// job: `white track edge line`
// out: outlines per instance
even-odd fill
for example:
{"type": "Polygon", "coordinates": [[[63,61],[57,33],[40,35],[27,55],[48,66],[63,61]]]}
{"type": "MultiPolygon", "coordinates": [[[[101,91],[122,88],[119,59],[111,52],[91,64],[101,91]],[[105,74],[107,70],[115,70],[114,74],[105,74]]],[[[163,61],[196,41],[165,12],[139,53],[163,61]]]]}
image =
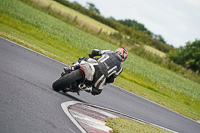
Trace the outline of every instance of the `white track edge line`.
{"type": "Polygon", "coordinates": [[[64,63],[54,59],[43,54],[35,51],[22,45],[16,43],[12,41],[7,39],[0,36],[0,38],[5,40],[18,46],[30,51],[39,55],[44,56],[44,57],[54,61],[60,63],[64,65],[68,65],[64,63]]]}
{"type": "Polygon", "coordinates": [[[80,125],[74,118],[71,114],[68,109],[69,106],[77,104],[80,104],[82,102],[74,101],[68,101],[70,102],[65,102],[61,104],[61,106],[63,110],[67,115],[70,119],[82,133],[87,133],[80,125]]]}
{"type": "Polygon", "coordinates": [[[91,104],[87,104],[90,106],[98,108],[105,110],[107,110],[111,112],[117,113],[126,117],[128,117],[138,122],[143,122],[143,123],[158,127],[165,130],[175,133],[179,133],[177,132],[172,130],[158,125],[145,121],[135,117],[122,113],[114,110],[99,106],[91,104]]]}
{"type": "Polygon", "coordinates": [[[170,109],[159,104],[155,102],[145,98],[136,94],[122,88],[113,84],[109,84],[112,86],[112,85],[119,89],[128,93],[136,96],[141,98],[142,99],[146,100],[161,107],[168,110],[169,111],[170,111],[181,116],[194,122],[200,124],[200,122],[196,121],[193,119],[183,115],[177,112],[170,109]]]}
{"type": "MultiPolygon", "coordinates": [[[[158,127],[165,130],[170,131],[168,132],[179,133],[177,132],[167,128],[165,128],[161,126],[148,122],[145,121],[131,116],[117,111],[103,107],[97,105],[89,104],[81,102],[75,101],[67,101],[69,102],[65,102],[61,104],[62,107],[64,111],[68,116],[71,120],[74,119],[73,122],[79,129],[79,127],[84,130],[77,121],[73,118],[71,114],[69,113],[68,108],[70,105],[81,104],[87,105],[93,107],[109,111],[115,113],[122,115],[126,117],[128,117],[138,122],[143,122],[143,123],[158,127]],[[72,118],[72,119],[70,118],[71,116],[72,118]],[[75,124],[74,122],[75,120],[75,124]]],[[[83,133],[85,133],[84,131],[83,133]]]]}

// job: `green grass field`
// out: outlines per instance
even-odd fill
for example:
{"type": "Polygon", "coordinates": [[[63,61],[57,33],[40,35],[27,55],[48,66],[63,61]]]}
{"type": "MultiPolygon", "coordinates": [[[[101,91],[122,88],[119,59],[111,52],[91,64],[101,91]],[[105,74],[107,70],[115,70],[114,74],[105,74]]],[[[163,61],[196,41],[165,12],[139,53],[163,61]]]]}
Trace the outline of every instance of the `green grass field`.
{"type": "MultiPolygon", "coordinates": [[[[87,54],[91,52],[92,49],[109,49],[114,50],[118,48],[111,44],[80,30],[53,17],[35,9],[23,3],[18,0],[0,0],[0,36],[11,40],[34,50],[53,58],[58,60],[67,64],[77,61],[78,58],[82,56],[87,56],[87,54]]],[[[124,70],[120,76],[116,80],[115,84],[134,93],[142,96],[153,101],[182,114],[191,118],[195,120],[200,120],[200,84],[193,82],[178,75],[166,69],[160,67],[139,57],[132,54],[129,54],[126,62],[124,62],[124,70]]]]}
{"type": "Polygon", "coordinates": [[[144,48],[145,50],[157,55],[161,57],[166,57],[166,54],[165,53],[154,48],[150,46],[146,45],[144,45],[144,48]]]}
{"type": "Polygon", "coordinates": [[[112,133],[168,133],[170,132],[163,129],[157,127],[142,123],[134,121],[129,120],[122,118],[116,118],[114,119],[110,119],[106,121],[107,123],[106,125],[112,128],[114,130],[112,131],[110,132],[112,133]]]}
{"type": "Polygon", "coordinates": [[[51,0],[32,0],[34,1],[38,4],[42,6],[49,7],[50,5],[50,9],[51,8],[57,12],[59,12],[61,14],[65,15],[67,17],[71,17],[73,19],[77,16],[76,22],[77,20],[80,24],[85,25],[90,28],[94,30],[99,31],[102,27],[102,32],[105,32],[109,34],[112,33],[117,32],[116,30],[93,19],[78,12],[61,4],[51,0]]]}

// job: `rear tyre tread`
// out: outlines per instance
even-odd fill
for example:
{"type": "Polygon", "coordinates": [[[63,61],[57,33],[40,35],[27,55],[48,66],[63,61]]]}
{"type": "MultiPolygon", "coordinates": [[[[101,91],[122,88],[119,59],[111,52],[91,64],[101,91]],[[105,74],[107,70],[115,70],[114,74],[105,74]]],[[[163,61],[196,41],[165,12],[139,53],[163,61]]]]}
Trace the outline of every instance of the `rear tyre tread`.
{"type": "Polygon", "coordinates": [[[82,79],[82,72],[81,74],[80,70],[77,70],[73,72],[65,75],[54,82],[52,86],[53,90],[57,91],[58,92],[65,89],[69,84],[70,86],[70,82],[71,83],[78,80],[82,79]]]}

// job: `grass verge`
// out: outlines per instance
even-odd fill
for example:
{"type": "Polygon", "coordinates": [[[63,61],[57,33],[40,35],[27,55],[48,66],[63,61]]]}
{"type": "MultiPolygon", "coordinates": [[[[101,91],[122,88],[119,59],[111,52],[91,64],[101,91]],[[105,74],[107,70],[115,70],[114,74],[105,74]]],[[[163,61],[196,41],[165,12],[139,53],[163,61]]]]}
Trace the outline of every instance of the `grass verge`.
{"type": "Polygon", "coordinates": [[[157,127],[142,123],[134,121],[129,120],[124,118],[116,118],[114,119],[110,119],[106,121],[108,123],[105,125],[113,129],[114,130],[110,132],[112,133],[168,133],[170,132],[163,129],[157,127]]]}

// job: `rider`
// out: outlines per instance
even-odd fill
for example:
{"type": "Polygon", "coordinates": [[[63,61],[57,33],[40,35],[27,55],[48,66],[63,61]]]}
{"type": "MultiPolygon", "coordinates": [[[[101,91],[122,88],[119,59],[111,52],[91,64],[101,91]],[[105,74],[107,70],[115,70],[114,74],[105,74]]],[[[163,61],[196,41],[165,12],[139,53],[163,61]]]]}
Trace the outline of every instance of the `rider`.
{"type": "MultiPolygon", "coordinates": [[[[96,59],[98,64],[96,65],[94,65],[95,71],[93,82],[93,86],[84,90],[87,92],[89,92],[93,95],[97,95],[101,93],[103,88],[106,83],[113,83],[116,77],[121,73],[123,69],[122,62],[124,62],[126,59],[128,55],[128,51],[125,48],[121,47],[115,51],[115,52],[108,49],[104,50],[102,50],[94,49],[89,56],[91,58],[85,57],[81,57],[78,62],[80,62],[82,60],[90,60],[88,59],[93,58],[96,56],[102,56],[98,59],[96,59]]],[[[68,73],[70,71],[75,70],[80,68],[80,64],[76,63],[72,66],[64,67],[65,74],[66,73],[68,73]]]]}

